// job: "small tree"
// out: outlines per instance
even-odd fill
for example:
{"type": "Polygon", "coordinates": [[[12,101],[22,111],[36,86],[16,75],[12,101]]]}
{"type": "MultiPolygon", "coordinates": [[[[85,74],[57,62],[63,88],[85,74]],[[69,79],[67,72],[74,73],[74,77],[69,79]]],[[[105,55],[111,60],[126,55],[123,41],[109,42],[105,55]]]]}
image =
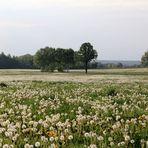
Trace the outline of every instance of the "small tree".
{"type": "Polygon", "coordinates": [[[141,59],[141,63],[144,67],[148,67],[148,51],[146,52],[145,53],[142,57],[141,59]]]}
{"type": "Polygon", "coordinates": [[[81,59],[84,64],[85,69],[85,73],[87,74],[88,64],[90,61],[96,58],[97,58],[98,54],[97,56],[97,51],[93,49],[93,46],[89,43],[83,43],[80,48],[79,52],[81,59]]]}

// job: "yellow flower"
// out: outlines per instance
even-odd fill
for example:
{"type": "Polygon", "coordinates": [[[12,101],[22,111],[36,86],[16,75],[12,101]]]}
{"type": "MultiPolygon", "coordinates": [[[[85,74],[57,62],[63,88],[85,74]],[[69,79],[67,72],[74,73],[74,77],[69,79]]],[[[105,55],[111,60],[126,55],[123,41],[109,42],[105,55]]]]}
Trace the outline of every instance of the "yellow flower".
{"type": "Polygon", "coordinates": [[[53,144],[50,145],[49,148],[58,148],[58,145],[57,145],[53,143],[53,144]]]}
{"type": "Polygon", "coordinates": [[[145,116],[139,116],[139,118],[137,119],[141,120],[145,120],[145,116]]]}
{"type": "Polygon", "coordinates": [[[48,131],[47,134],[49,137],[56,137],[57,136],[57,132],[55,131],[48,131]]]}

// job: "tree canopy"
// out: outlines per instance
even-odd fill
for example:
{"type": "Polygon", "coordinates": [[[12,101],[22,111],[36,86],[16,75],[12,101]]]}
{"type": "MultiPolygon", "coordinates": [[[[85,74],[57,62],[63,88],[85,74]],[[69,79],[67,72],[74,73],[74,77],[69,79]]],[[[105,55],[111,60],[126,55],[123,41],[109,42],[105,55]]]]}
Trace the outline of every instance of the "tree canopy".
{"type": "Polygon", "coordinates": [[[0,55],[0,68],[2,69],[6,69],[6,68],[10,69],[15,68],[35,68],[33,62],[33,56],[28,54],[26,55],[21,56],[17,57],[17,56],[6,55],[2,52],[0,55]]]}
{"type": "Polygon", "coordinates": [[[145,52],[141,59],[141,63],[144,67],[148,67],[148,51],[146,52],[145,52]]]}
{"type": "Polygon", "coordinates": [[[53,71],[52,66],[53,68],[52,64],[53,66],[55,62],[55,48],[49,47],[44,47],[46,48],[42,48],[37,51],[34,57],[34,59],[35,65],[36,65],[40,68],[41,68],[42,71],[45,71],[45,69],[48,70],[46,69],[53,71]]]}
{"type": "Polygon", "coordinates": [[[92,45],[89,43],[83,43],[80,48],[79,53],[81,61],[84,63],[85,71],[87,74],[88,64],[91,60],[96,59],[98,55],[96,50],[94,50],[92,45]]]}
{"type": "Polygon", "coordinates": [[[107,62],[109,63],[103,63],[103,61],[100,62],[96,60],[97,56],[98,56],[97,52],[90,43],[87,42],[82,44],[79,50],[75,51],[73,49],[69,48],[68,49],[62,48],[57,48],[49,47],[41,48],[33,55],[27,54],[19,56],[13,56],[9,54],[7,56],[4,52],[0,53],[0,69],[41,69],[41,71],[49,72],[47,71],[54,72],[52,71],[57,70],[60,72],[67,71],[70,69],[83,69],[84,67],[86,74],[88,69],[94,69],[98,68],[105,69],[118,68],[122,68],[133,67],[131,68],[138,67],[148,67],[148,51],[145,52],[141,58],[141,64],[128,65],[123,63],[119,61],[118,63],[114,63],[107,62]]]}
{"type": "Polygon", "coordinates": [[[34,59],[35,63],[38,67],[42,69],[42,71],[54,71],[57,67],[57,70],[61,72],[65,69],[69,70],[70,65],[74,64],[74,53],[73,49],[69,49],[57,48],[58,49],[46,47],[45,48],[41,48],[40,51],[39,49],[35,55],[34,59]]]}

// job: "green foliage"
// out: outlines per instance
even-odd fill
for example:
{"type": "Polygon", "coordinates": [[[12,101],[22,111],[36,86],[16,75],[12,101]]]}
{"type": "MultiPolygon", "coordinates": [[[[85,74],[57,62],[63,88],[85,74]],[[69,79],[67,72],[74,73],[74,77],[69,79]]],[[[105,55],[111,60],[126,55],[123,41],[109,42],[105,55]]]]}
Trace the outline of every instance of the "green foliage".
{"type": "Polygon", "coordinates": [[[64,68],[66,68],[68,70],[71,64],[72,65],[74,62],[74,51],[71,49],[66,49],[58,48],[57,50],[56,48],[55,55],[57,66],[57,68],[59,72],[63,72],[64,68]]]}
{"type": "Polygon", "coordinates": [[[55,65],[53,64],[48,65],[50,66],[41,67],[41,72],[54,72],[55,68],[55,65]]]}
{"type": "Polygon", "coordinates": [[[0,87],[7,87],[9,86],[5,83],[1,82],[0,85],[0,87]]]}
{"type": "Polygon", "coordinates": [[[37,51],[36,55],[35,53],[34,61],[36,64],[37,65],[41,68],[41,71],[54,71],[57,67],[57,69],[59,72],[63,72],[65,68],[66,69],[68,70],[71,64],[72,65],[74,62],[74,51],[72,49],[68,49],[58,48],[57,49],[46,47],[47,48],[43,48],[37,51]]]}
{"type": "Polygon", "coordinates": [[[63,63],[64,63],[64,49],[60,48],[57,48],[55,52],[55,58],[56,62],[60,64],[63,63]]]}
{"type": "Polygon", "coordinates": [[[61,65],[60,64],[57,68],[58,72],[63,72],[64,70],[63,71],[63,66],[61,65]]]}
{"type": "Polygon", "coordinates": [[[74,63],[74,53],[73,49],[65,49],[64,52],[64,64],[66,69],[68,70],[74,63]]]}
{"type": "Polygon", "coordinates": [[[36,68],[33,63],[33,56],[28,54],[21,56],[16,56],[18,57],[13,56],[13,57],[10,55],[6,55],[2,52],[0,55],[0,68],[6,69],[19,68],[30,68],[28,69],[32,68],[36,68]]]}
{"type": "Polygon", "coordinates": [[[50,48],[48,47],[44,47],[46,48],[40,48],[42,49],[38,50],[36,54],[35,53],[34,61],[36,64],[37,65],[43,70],[41,71],[49,71],[49,69],[52,70],[51,66],[49,65],[54,65],[55,63],[55,49],[50,47],[50,48]]]}
{"type": "Polygon", "coordinates": [[[106,88],[105,91],[106,95],[111,96],[113,96],[117,95],[117,91],[115,87],[111,86],[110,86],[106,88]]]}
{"type": "Polygon", "coordinates": [[[108,85],[103,88],[102,89],[100,93],[102,96],[116,96],[118,92],[118,91],[117,87],[110,85],[108,85]]]}
{"type": "Polygon", "coordinates": [[[98,54],[97,56],[97,51],[93,49],[93,46],[89,43],[83,43],[80,48],[79,53],[80,58],[83,63],[84,63],[85,71],[87,74],[88,64],[92,59],[93,59],[97,58],[98,54]]]}
{"type": "Polygon", "coordinates": [[[144,67],[148,67],[148,51],[146,52],[145,52],[141,59],[141,63],[144,67]]]}
{"type": "Polygon", "coordinates": [[[54,49],[56,48],[48,47],[42,48],[37,51],[35,55],[26,54],[21,56],[16,57],[12,57],[9,55],[7,56],[3,53],[0,54],[0,68],[30,68],[28,69],[35,68],[40,68],[42,72],[43,71],[53,71],[56,69],[61,72],[65,70],[67,70],[67,71],[71,68],[79,68],[79,69],[83,68],[83,63],[85,66],[86,73],[89,66],[91,68],[97,68],[97,63],[91,62],[88,67],[88,65],[89,61],[90,62],[97,57],[97,53],[93,48],[93,46],[89,43],[83,43],[79,51],[75,51],[74,53],[74,50],[70,48],[68,49],[60,48],[54,49]]]}
{"type": "Polygon", "coordinates": [[[23,64],[25,69],[25,67],[28,68],[35,68],[33,60],[33,56],[29,54],[26,54],[18,57],[16,57],[18,61],[19,61],[22,66],[23,64]]]}

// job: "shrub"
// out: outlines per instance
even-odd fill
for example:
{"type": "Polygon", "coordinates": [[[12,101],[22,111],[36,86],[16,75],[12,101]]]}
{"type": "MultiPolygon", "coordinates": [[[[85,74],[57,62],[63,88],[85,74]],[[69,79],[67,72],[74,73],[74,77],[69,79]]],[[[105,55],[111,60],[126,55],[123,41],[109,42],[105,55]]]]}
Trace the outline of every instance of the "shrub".
{"type": "Polygon", "coordinates": [[[110,96],[116,96],[117,95],[117,91],[115,87],[113,86],[110,86],[106,87],[104,91],[105,95],[110,96]]]}
{"type": "Polygon", "coordinates": [[[58,69],[57,68],[58,72],[63,72],[63,66],[61,65],[57,67],[59,68],[58,69]]]}

